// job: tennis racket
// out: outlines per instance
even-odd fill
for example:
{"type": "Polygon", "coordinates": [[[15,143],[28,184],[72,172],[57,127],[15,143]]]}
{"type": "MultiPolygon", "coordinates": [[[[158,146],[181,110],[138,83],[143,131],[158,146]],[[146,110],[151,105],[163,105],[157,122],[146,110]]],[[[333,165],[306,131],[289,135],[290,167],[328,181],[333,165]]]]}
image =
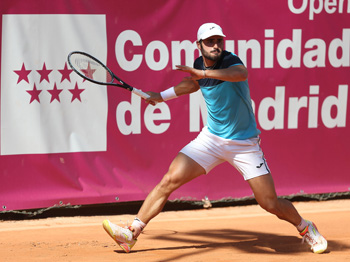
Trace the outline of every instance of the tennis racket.
{"type": "Polygon", "coordinates": [[[134,87],[133,87],[126,83],[114,74],[109,68],[96,58],[84,52],[78,51],[74,51],[68,54],[68,62],[71,68],[81,77],[93,83],[101,85],[106,85],[117,86],[128,90],[145,99],[149,97],[149,95],[134,87]]]}

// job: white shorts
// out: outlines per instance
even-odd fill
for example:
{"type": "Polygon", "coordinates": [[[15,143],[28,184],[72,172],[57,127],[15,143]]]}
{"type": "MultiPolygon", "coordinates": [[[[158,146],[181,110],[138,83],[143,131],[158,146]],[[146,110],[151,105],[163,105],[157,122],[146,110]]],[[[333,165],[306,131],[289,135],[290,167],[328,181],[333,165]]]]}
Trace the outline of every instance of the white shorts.
{"type": "Polygon", "coordinates": [[[236,140],[224,139],[209,132],[207,127],[204,127],[196,139],[195,139],[185,146],[180,152],[186,155],[195,161],[205,169],[207,173],[216,166],[226,161],[236,168],[243,176],[245,180],[247,180],[270,173],[269,169],[260,146],[260,139],[259,137],[242,140],[236,140]]]}

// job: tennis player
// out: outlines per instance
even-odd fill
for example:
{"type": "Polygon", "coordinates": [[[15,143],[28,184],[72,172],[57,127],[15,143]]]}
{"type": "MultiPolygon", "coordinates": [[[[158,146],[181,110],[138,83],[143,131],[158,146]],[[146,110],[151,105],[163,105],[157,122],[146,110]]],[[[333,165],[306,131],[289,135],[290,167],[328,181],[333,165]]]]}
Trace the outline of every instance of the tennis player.
{"type": "Polygon", "coordinates": [[[277,197],[272,177],[259,143],[260,139],[251,103],[249,88],[247,80],[248,74],[247,70],[238,56],[223,49],[225,36],[220,26],[214,23],[206,23],[200,26],[197,36],[197,46],[202,55],[194,61],[194,68],[186,66],[177,66],[178,70],[191,74],[177,85],[159,93],[147,92],[150,96],[146,101],[152,104],[169,100],[194,92],[200,89],[205,99],[208,114],[207,123],[198,136],[181,150],[172,162],[168,171],[157,186],[149,193],[131,226],[127,229],[114,224],[107,220],[103,221],[103,226],[106,231],[119,245],[125,252],[129,252],[135,244],[138,237],[150,220],[160,213],[171,193],[184,184],[201,175],[209,173],[214,167],[226,161],[236,168],[250,186],[258,203],[262,208],[295,226],[314,253],[323,253],[327,248],[327,241],[318,231],[314,223],[303,219],[290,201],[277,197]]]}

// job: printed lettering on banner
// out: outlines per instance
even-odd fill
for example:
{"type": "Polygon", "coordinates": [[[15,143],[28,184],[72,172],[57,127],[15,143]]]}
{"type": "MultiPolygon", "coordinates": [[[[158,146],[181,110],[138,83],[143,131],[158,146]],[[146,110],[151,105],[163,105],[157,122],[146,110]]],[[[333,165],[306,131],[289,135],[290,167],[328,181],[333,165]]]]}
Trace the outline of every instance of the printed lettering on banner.
{"type": "Polygon", "coordinates": [[[75,50],[85,51],[96,56],[102,61],[106,62],[107,52],[106,20],[104,15],[3,15],[1,63],[1,155],[38,154],[74,152],[106,151],[106,129],[108,105],[106,88],[89,83],[78,76],[72,71],[67,62],[68,53],[75,50]]]}

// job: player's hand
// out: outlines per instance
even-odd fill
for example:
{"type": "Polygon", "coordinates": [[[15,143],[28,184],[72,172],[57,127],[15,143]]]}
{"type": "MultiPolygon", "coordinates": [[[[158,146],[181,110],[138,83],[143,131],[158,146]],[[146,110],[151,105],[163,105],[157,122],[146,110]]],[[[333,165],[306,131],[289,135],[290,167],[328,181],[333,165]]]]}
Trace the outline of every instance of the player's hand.
{"type": "Polygon", "coordinates": [[[191,76],[183,78],[185,79],[183,80],[198,80],[204,78],[203,70],[194,69],[194,68],[187,66],[180,65],[176,65],[176,69],[179,71],[190,73],[191,76]]]}
{"type": "Polygon", "coordinates": [[[160,102],[163,102],[163,100],[160,94],[161,93],[151,92],[146,92],[150,97],[146,99],[145,98],[145,102],[154,106],[155,105],[160,102]]]}

